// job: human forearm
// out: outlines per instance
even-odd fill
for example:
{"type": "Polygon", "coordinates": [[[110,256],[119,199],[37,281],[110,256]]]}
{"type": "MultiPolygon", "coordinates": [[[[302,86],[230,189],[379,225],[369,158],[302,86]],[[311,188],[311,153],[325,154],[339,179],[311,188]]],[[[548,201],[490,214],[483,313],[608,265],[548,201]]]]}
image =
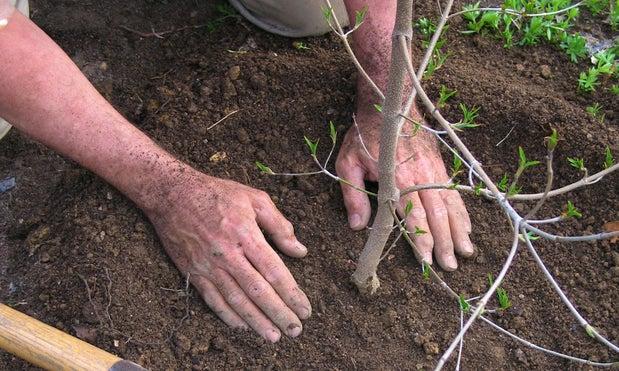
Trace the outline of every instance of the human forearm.
{"type": "Polygon", "coordinates": [[[0,115],[8,120],[19,130],[76,161],[98,174],[131,198],[142,208],[152,209],[167,195],[161,187],[173,183],[173,174],[186,168],[126,120],[99,94],[65,53],[35,25],[16,11],[6,27],[0,30],[0,66],[4,66],[0,74],[0,115]]]}
{"type": "MultiPolygon", "coordinates": [[[[391,35],[395,21],[396,7],[396,0],[388,1],[344,0],[351,21],[355,19],[355,12],[367,6],[368,9],[362,26],[351,34],[353,51],[368,74],[380,89],[384,91],[387,85],[391,53],[391,35]]],[[[370,113],[374,110],[373,104],[382,104],[378,95],[374,93],[369,83],[360,75],[357,84],[357,114],[370,113]]]]}

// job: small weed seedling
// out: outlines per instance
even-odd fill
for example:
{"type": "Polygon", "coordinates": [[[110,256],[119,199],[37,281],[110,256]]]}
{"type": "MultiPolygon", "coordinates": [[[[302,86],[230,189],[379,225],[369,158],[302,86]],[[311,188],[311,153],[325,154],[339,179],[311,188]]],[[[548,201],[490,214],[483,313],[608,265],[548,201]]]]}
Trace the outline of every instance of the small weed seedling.
{"type": "Polygon", "coordinates": [[[463,103],[459,103],[459,107],[463,115],[463,119],[457,123],[452,125],[453,129],[460,130],[470,128],[474,128],[480,126],[474,121],[478,116],[478,112],[480,108],[474,106],[470,109],[463,103]]]}
{"type": "Polygon", "coordinates": [[[605,114],[601,113],[602,109],[602,106],[598,103],[594,103],[593,105],[589,106],[586,107],[586,111],[594,118],[603,123],[604,121],[605,114]]]}
{"type": "Polygon", "coordinates": [[[457,93],[457,91],[448,89],[445,85],[441,85],[441,87],[439,93],[439,100],[437,104],[437,106],[441,108],[445,107],[447,100],[448,100],[457,93]]]}
{"type": "MultiPolygon", "coordinates": [[[[512,305],[506,290],[500,287],[496,288],[497,299],[499,303],[499,309],[502,310],[506,310],[512,306],[510,305],[512,305]]],[[[488,278],[489,284],[491,287],[494,283],[494,279],[492,273],[488,273],[488,278]]]]}
{"type": "Polygon", "coordinates": [[[308,45],[305,43],[300,41],[296,41],[292,43],[293,47],[298,50],[308,50],[310,49],[308,45]]]}
{"type": "Polygon", "coordinates": [[[579,77],[578,84],[580,90],[584,92],[591,92],[595,90],[595,87],[599,85],[598,78],[599,72],[597,68],[591,67],[593,68],[589,68],[588,72],[581,72],[579,77]]]}

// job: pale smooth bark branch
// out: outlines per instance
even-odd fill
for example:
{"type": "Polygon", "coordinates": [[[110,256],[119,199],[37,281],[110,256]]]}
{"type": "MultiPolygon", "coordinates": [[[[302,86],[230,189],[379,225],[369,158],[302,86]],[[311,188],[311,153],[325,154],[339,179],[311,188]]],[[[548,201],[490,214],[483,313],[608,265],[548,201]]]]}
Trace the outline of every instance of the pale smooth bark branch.
{"type": "Polygon", "coordinates": [[[363,77],[369,84],[375,92],[380,98],[381,102],[385,100],[385,96],[381,90],[367,73],[356,57],[347,38],[347,34],[344,32],[332,6],[330,0],[325,0],[329,11],[330,11],[336,26],[336,33],[342,41],[349,56],[353,62],[359,72],[363,77]]]}
{"type": "Polygon", "coordinates": [[[606,239],[610,239],[615,237],[619,237],[619,231],[613,232],[605,232],[591,235],[577,236],[561,236],[552,234],[544,231],[531,225],[527,222],[525,222],[521,225],[528,230],[539,236],[555,242],[581,242],[599,240],[606,239]]]}
{"type": "Polygon", "coordinates": [[[512,333],[498,325],[493,322],[482,315],[480,319],[498,331],[506,335],[530,348],[558,357],[576,362],[598,367],[609,367],[618,366],[619,362],[615,362],[607,363],[597,362],[568,355],[551,350],[537,345],[512,333]]]}
{"type": "MultiPolygon", "coordinates": [[[[407,48],[401,49],[394,38],[392,45],[391,63],[387,88],[387,96],[384,102],[383,113],[383,125],[381,129],[379,156],[379,184],[377,212],[373,223],[371,232],[357,263],[357,267],[351,278],[362,293],[373,294],[380,286],[376,271],[383,250],[391,233],[394,220],[390,208],[391,202],[398,202],[400,197],[395,178],[396,165],[395,160],[398,139],[403,120],[400,116],[406,75],[405,56],[408,52],[407,48]]],[[[412,0],[398,0],[397,9],[393,35],[404,35],[410,39],[412,32],[412,0]]]]}
{"type": "Polygon", "coordinates": [[[357,132],[358,137],[363,149],[370,159],[374,161],[374,162],[378,162],[378,159],[371,155],[369,151],[366,146],[361,133],[358,125],[356,121],[356,115],[354,114],[352,115],[353,123],[357,132]]]}
{"type": "Polygon", "coordinates": [[[554,177],[554,173],[552,165],[553,161],[553,157],[554,149],[549,149],[546,157],[547,179],[545,189],[542,197],[538,201],[532,209],[525,215],[524,219],[526,220],[534,217],[544,203],[548,197],[549,192],[552,190],[552,186],[554,177]]]}
{"type": "MultiPolygon", "coordinates": [[[[618,163],[599,172],[584,178],[578,181],[563,187],[548,192],[547,197],[552,197],[569,192],[576,189],[596,182],[606,175],[615,171],[619,169],[619,163],[618,163]]],[[[508,197],[508,199],[521,201],[536,200],[540,199],[544,197],[544,193],[537,193],[533,194],[521,194],[515,195],[508,197]]]]}
{"type": "Polygon", "coordinates": [[[550,282],[553,288],[570,311],[580,324],[585,330],[589,336],[593,337],[610,348],[612,350],[619,353],[619,348],[604,337],[600,335],[598,331],[583,318],[570,301],[562,290],[537,253],[526,232],[524,224],[521,229],[527,248],[528,247],[529,251],[549,282],[550,282]]]}
{"type": "MultiPolygon", "coordinates": [[[[434,33],[427,48],[423,58],[417,71],[417,75],[418,79],[421,79],[425,71],[434,51],[436,44],[440,38],[443,29],[449,17],[449,14],[453,4],[454,0],[449,0],[445,8],[441,13],[441,17],[434,33]]],[[[408,107],[412,106],[417,94],[417,90],[413,88],[406,104],[407,108],[408,107]]],[[[405,111],[405,115],[406,113],[409,111],[405,111]]]]}
{"type": "Polygon", "coordinates": [[[461,329],[457,336],[453,340],[448,348],[441,357],[435,368],[436,371],[441,370],[461,340],[475,320],[481,315],[488,301],[499,287],[511,265],[518,248],[519,242],[518,234],[519,228],[519,221],[515,223],[515,229],[513,241],[509,254],[494,282],[484,296],[480,299],[479,303],[470,317],[461,329]]]}

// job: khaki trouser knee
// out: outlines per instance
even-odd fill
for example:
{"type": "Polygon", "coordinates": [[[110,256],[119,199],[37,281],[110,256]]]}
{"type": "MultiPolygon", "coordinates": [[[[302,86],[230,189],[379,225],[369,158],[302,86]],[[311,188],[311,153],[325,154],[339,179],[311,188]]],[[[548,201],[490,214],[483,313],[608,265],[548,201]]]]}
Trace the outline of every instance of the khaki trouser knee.
{"type": "MultiPolygon", "coordinates": [[[[267,31],[289,37],[301,37],[321,35],[330,31],[330,28],[323,14],[323,9],[326,5],[325,0],[228,0],[244,17],[257,26],[267,31]]],[[[332,0],[331,3],[336,16],[343,26],[348,26],[349,23],[346,9],[342,0],[332,0]]]]}

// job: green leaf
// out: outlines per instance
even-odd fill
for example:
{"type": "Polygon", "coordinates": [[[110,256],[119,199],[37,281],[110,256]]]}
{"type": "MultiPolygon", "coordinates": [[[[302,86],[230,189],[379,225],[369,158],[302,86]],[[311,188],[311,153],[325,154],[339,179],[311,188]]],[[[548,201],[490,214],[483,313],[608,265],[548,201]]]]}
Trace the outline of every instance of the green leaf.
{"type": "Polygon", "coordinates": [[[452,173],[452,177],[454,177],[459,174],[462,170],[462,160],[459,155],[454,154],[451,171],[452,173]]]}
{"type": "Polygon", "coordinates": [[[363,22],[368,9],[368,6],[366,5],[360,10],[355,11],[355,28],[359,27],[363,22]]]}
{"type": "Polygon", "coordinates": [[[332,16],[332,10],[331,8],[326,6],[322,6],[321,8],[323,15],[323,16],[328,23],[330,23],[332,16]]]}
{"type": "Polygon", "coordinates": [[[457,93],[457,91],[448,89],[445,85],[441,85],[441,87],[439,93],[439,100],[437,104],[438,107],[441,108],[445,106],[447,101],[448,100],[457,93]]]}
{"type": "Polygon", "coordinates": [[[483,188],[483,183],[481,182],[477,184],[476,184],[474,188],[474,192],[476,196],[480,196],[483,188]]]}
{"type": "Polygon", "coordinates": [[[305,135],[304,138],[306,144],[310,150],[312,156],[316,156],[317,147],[319,140],[317,140],[314,142],[313,142],[308,138],[305,135]]]}
{"type": "Polygon", "coordinates": [[[506,290],[502,288],[498,287],[496,293],[497,293],[497,297],[499,304],[500,310],[504,310],[508,309],[512,305],[506,290]]]}
{"type": "Polygon", "coordinates": [[[332,121],[329,121],[329,125],[330,137],[332,141],[332,142],[335,146],[337,139],[337,132],[335,126],[332,121]]]}
{"type": "Polygon", "coordinates": [[[415,230],[414,232],[415,236],[420,236],[427,233],[427,232],[422,229],[421,229],[417,226],[415,226],[415,230]]]}
{"type": "Polygon", "coordinates": [[[465,312],[466,313],[470,312],[470,305],[464,298],[462,294],[460,294],[459,297],[459,304],[461,311],[465,312]]]}
{"type": "Polygon", "coordinates": [[[567,159],[570,165],[575,168],[582,171],[583,170],[585,169],[584,164],[584,159],[582,158],[574,158],[568,157],[567,159]]]}
{"type": "Polygon", "coordinates": [[[518,148],[518,152],[520,163],[519,167],[524,168],[525,168],[525,164],[527,163],[527,159],[524,151],[522,147],[519,146],[518,148]]]}
{"type": "Polygon", "coordinates": [[[373,105],[377,112],[382,113],[382,109],[383,109],[382,105],[376,104],[373,105]]]}
{"type": "Polygon", "coordinates": [[[567,202],[567,209],[564,213],[563,211],[563,216],[567,218],[579,218],[583,216],[580,212],[569,199],[567,202]]]}
{"type": "Polygon", "coordinates": [[[497,185],[497,186],[502,192],[506,192],[509,180],[507,174],[505,173],[497,185]]]}
{"type": "Polygon", "coordinates": [[[272,175],[274,175],[274,172],[267,166],[259,161],[255,161],[255,164],[259,171],[265,174],[272,175]]]}
{"type": "MultiPolygon", "coordinates": [[[[538,236],[529,231],[526,232],[526,237],[529,239],[527,240],[534,241],[540,239],[540,236],[538,236]]],[[[521,234],[519,234],[518,237],[522,242],[526,242],[525,237],[521,234]]]]}
{"type": "Polygon", "coordinates": [[[558,134],[555,128],[552,129],[552,133],[550,136],[546,137],[547,141],[547,147],[549,151],[554,151],[558,143],[558,134]]]}
{"type": "Polygon", "coordinates": [[[422,265],[422,275],[424,280],[429,280],[430,278],[430,265],[426,262],[424,261],[422,265]]]}
{"type": "Polygon", "coordinates": [[[595,338],[595,334],[596,332],[594,327],[588,324],[587,325],[585,329],[585,330],[588,336],[595,338]]]}
{"type": "Polygon", "coordinates": [[[611,152],[610,148],[607,146],[606,145],[605,152],[605,158],[603,166],[605,169],[608,168],[609,168],[614,165],[615,161],[611,152]]]}
{"type": "Polygon", "coordinates": [[[405,216],[408,216],[412,210],[413,209],[413,205],[412,200],[408,200],[407,204],[405,205],[404,212],[405,216]]]}

